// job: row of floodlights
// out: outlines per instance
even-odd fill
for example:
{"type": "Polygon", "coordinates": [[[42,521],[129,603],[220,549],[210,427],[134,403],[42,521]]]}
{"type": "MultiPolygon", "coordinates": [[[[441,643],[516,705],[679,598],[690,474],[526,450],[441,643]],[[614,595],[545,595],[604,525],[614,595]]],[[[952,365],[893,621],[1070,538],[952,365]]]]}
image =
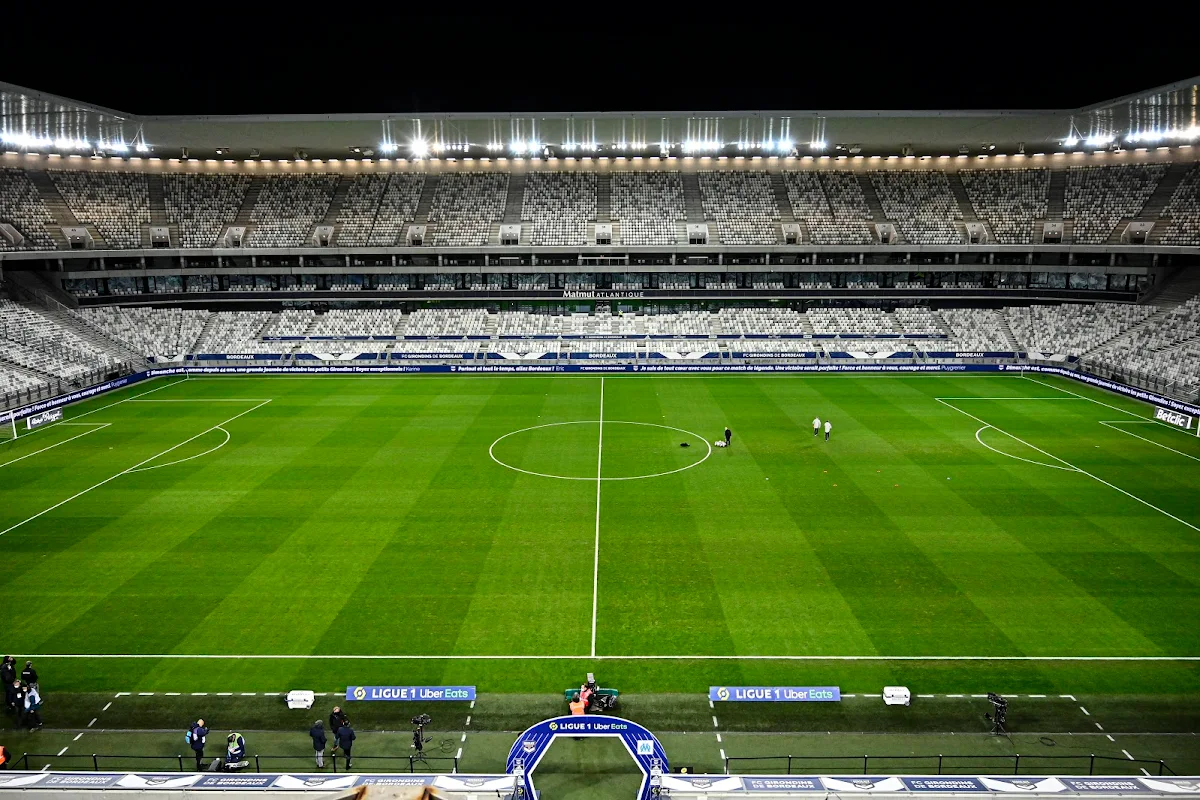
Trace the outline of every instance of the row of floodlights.
{"type": "MultiPolygon", "coordinates": [[[[550,146],[533,139],[513,139],[506,147],[503,143],[493,142],[487,145],[488,152],[501,152],[505,150],[515,155],[546,153],[550,146]]],[[[468,153],[469,145],[441,145],[417,139],[410,142],[407,147],[411,155],[416,158],[423,158],[432,153],[460,150],[468,153]]],[[[782,139],[759,142],[740,141],[735,144],[739,150],[757,149],[786,153],[794,151],[797,145],[791,140],[782,139]]],[[[720,141],[698,140],[686,140],[679,145],[684,153],[716,152],[729,145],[720,141]]],[[[570,142],[553,146],[557,150],[568,152],[598,152],[602,146],[593,141],[580,143],[570,142]]],[[[622,142],[613,143],[612,149],[622,151],[643,151],[648,148],[645,142],[622,142]]],[[[379,148],[380,152],[391,155],[401,148],[395,142],[383,142],[379,148]]],[[[828,144],[823,141],[811,141],[808,148],[815,151],[823,151],[828,144]]],[[[669,142],[659,142],[659,150],[667,152],[673,147],[669,142]]]]}
{"type": "MultiPolygon", "coordinates": [[[[1194,139],[1200,137],[1200,127],[1195,126],[1184,129],[1175,129],[1162,131],[1154,130],[1131,134],[1125,137],[1125,143],[1156,143],[1168,139],[1194,139]]],[[[1071,136],[1063,140],[1063,145],[1068,148],[1072,148],[1082,144],[1087,147],[1100,148],[1108,147],[1116,141],[1116,137],[1111,135],[1096,135],[1081,139],[1075,136],[1071,136]]]]}
{"type": "MultiPolygon", "coordinates": [[[[0,135],[0,142],[25,149],[49,149],[85,151],[90,150],[119,153],[127,153],[132,145],[119,141],[98,141],[91,143],[78,138],[68,137],[46,137],[22,133],[6,132],[0,135]]],[[[138,153],[150,152],[150,147],[143,142],[136,142],[131,147],[138,153]]]]}

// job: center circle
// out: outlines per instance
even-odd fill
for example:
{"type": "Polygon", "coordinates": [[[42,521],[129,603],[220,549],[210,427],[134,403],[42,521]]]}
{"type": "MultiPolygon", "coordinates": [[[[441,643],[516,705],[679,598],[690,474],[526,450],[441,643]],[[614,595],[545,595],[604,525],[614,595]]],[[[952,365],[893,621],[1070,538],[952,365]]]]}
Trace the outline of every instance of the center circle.
{"type": "Polygon", "coordinates": [[[497,438],[489,448],[489,455],[497,464],[520,473],[546,478],[581,481],[619,481],[655,478],[688,470],[706,461],[712,455],[712,445],[703,437],[691,431],[663,424],[613,420],[583,420],[542,424],[512,431],[497,438]]]}

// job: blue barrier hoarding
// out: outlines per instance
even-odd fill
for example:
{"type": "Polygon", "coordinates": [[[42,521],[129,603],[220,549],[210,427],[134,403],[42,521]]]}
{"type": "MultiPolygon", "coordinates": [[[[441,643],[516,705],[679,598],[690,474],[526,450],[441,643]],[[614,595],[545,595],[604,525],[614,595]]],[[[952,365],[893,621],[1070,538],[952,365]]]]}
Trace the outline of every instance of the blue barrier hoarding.
{"type": "Polygon", "coordinates": [[[840,688],[835,686],[813,687],[785,686],[738,686],[720,687],[712,686],[709,692],[709,699],[714,702],[837,702],[841,700],[840,688]]]}
{"type": "Polygon", "coordinates": [[[476,686],[349,686],[346,691],[345,700],[353,701],[474,701],[476,697],[476,686]]]}

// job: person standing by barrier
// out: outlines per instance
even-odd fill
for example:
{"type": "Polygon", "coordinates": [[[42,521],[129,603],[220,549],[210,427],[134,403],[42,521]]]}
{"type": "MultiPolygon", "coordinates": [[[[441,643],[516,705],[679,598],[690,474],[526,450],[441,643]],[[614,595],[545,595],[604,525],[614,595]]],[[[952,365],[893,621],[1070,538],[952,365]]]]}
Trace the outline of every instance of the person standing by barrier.
{"type": "Polygon", "coordinates": [[[580,693],[575,693],[569,705],[572,716],[583,716],[586,712],[586,703],[581,698],[580,693]]]}
{"type": "Polygon", "coordinates": [[[350,769],[352,765],[352,751],[353,743],[356,738],[356,734],[348,723],[337,730],[336,737],[336,742],[335,749],[340,748],[343,750],[346,761],[346,770],[350,769]]]}
{"type": "Polygon", "coordinates": [[[197,771],[203,771],[202,759],[203,759],[206,737],[209,731],[203,719],[199,719],[193,724],[189,730],[188,742],[194,754],[197,771]]]}
{"type": "Polygon", "coordinates": [[[350,724],[348,718],[344,711],[338,706],[335,706],[330,714],[328,719],[329,725],[329,734],[336,738],[338,733],[342,727],[350,724]]]}
{"type": "Polygon", "coordinates": [[[28,686],[35,689],[40,690],[38,675],[36,669],[34,669],[32,661],[29,659],[26,663],[25,668],[21,673],[21,680],[28,686]]]}
{"type": "Polygon", "coordinates": [[[12,684],[14,705],[17,715],[17,727],[23,727],[25,723],[26,712],[25,709],[25,696],[26,692],[24,686],[19,679],[14,679],[12,684]]]}
{"type": "Polygon", "coordinates": [[[323,768],[324,764],[324,751],[327,745],[327,739],[322,720],[317,719],[309,732],[315,753],[315,763],[318,768],[323,768]]]}
{"type": "Polygon", "coordinates": [[[2,683],[4,688],[6,709],[15,711],[15,689],[13,683],[17,680],[17,676],[15,668],[15,661],[12,656],[5,656],[3,661],[0,665],[0,683],[2,683]]]}
{"type": "Polygon", "coordinates": [[[24,701],[26,718],[29,723],[31,730],[35,730],[40,729],[43,725],[40,715],[40,710],[42,703],[37,687],[34,684],[26,689],[24,701]]]}

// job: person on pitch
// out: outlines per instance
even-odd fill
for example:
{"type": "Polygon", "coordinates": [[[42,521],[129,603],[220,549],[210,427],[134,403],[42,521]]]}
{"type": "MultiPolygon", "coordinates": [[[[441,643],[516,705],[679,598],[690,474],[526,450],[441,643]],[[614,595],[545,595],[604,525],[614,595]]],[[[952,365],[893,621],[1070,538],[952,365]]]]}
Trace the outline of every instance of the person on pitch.
{"type": "Polygon", "coordinates": [[[815,417],[813,421],[813,436],[816,437],[819,435],[821,427],[821,421],[819,417],[815,417]]]}
{"type": "Polygon", "coordinates": [[[727,447],[730,445],[732,434],[730,428],[726,425],[724,432],[725,443],[727,447]]]}
{"type": "Polygon", "coordinates": [[[831,422],[827,421],[824,424],[825,437],[825,441],[830,441],[831,422]]]}

